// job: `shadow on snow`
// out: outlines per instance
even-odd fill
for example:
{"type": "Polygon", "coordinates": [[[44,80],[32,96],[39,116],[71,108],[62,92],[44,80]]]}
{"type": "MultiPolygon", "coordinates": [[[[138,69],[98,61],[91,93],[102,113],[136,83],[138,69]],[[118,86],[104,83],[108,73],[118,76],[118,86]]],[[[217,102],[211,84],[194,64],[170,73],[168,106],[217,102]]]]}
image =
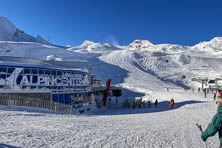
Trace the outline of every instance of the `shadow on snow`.
{"type": "MultiPolygon", "coordinates": [[[[103,113],[102,111],[101,111],[95,114],[96,115],[115,115],[130,114],[134,114],[151,113],[156,113],[160,112],[169,111],[171,110],[170,108],[169,101],[163,101],[158,103],[158,107],[156,108],[155,108],[153,103],[152,102],[152,107],[140,108],[135,108],[134,110],[131,108],[127,108],[111,109],[113,108],[109,109],[104,109],[103,113]]],[[[174,108],[172,110],[174,110],[182,107],[186,105],[192,104],[203,103],[207,101],[197,101],[191,100],[189,101],[179,102],[174,104],[174,108]]]]}
{"type": "Polygon", "coordinates": [[[3,148],[20,148],[22,147],[10,146],[12,145],[2,144],[0,142],[0,147],[3,148]]]}

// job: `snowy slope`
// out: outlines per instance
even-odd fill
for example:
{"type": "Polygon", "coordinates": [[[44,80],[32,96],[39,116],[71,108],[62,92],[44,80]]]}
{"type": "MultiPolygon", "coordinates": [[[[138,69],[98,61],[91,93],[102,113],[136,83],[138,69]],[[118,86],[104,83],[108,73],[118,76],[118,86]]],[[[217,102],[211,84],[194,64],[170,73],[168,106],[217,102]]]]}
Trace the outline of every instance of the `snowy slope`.
{"type": "Polygon", "coordinates": [[[87,60],[92,62],[93,72],[94,73],[105,82],[107,79],[112,78],[112,84],[120,83],[123,87],[138,91],[147,94],[152,94],[156,89],[160,90],[164,90],[168,87],[178,88],[181,87],[185,88],[188,87],[201,87],[196,83],[191,81],[192,78],[199,77],[208,77],[212,78],[221,77],[222,68],[220,63],[222,62],[221,42],[218,38],[214,38],[203,46],[202,43],[192,46],[194,47],[166,44],[159,44],[155,45],[148,41],[140,40],[135,41],[128,46],[117,46],[119,47],[104,43],[97,43],[89,41],[85,41],[82,45],[65,49],[53,46],[30,42],[14,42],[0,41],[0,49],[1,55],[5,55],[25,57],[45,59],[48,55],[53,55],[66,60],[87,60]],[[203,51],[203,47],[207,46],[214,47],[214,52],[211,52],[212,49],[203,51]]]}
{"type": "Polygon", "coordinates": [[[216,37],[207,42],[202,42],[194,46],[184,46],[172,44],[154,44],[146,40],[134,40],[131,44],[124,46],[116,46],[105,43],[98,43],[85,40],[82,45],[71,47],[66,50],[51,45],[40,36],[36,38],[26,34],[18,29],[7,19],[3,17],[0,17],[0,40],[4,40],[0,44],[1,55],[7,55],[25,57],[46,59],[47,56],[54,55],[60,58],[68,60],[88,60],[92,62],[93,67],[93,71],[96,75],[104,80],[112,78],[113,84],[120,83],[125,87],[143,91],[147,93],[156,89],[164,89],[167,87],[200,87],[190,80],[195,77],[205,77],[207,76],[213,78],[220,77],[222,70],[220,65],[222,54],[222,37],[216,37]],[[14,42],[4,42],[11,38],[14,42]],[[136,83],[131,83],[137,80],[136,83]]]}
{"type": "Polygon", "coordinates": [[[75,46],[68,49],[68,50],[77,52],[86,53],[103,53],[108,51],[119,50],[119,48],[110,44],[106,43],[97,43],[90,41],[86,40],[79,46],[75,46]]]}
{"type": "Polygon", "coordinates": [[[24,57],[31,58],[42,59],[46,60],[48,55],[49,56],[52,55],[67,61],[86,61],[87,59],[87,55],[79,53],[72,52],[65,49],[53,46],[30,42],[18,42],[4,41],[0,41],[0,55],[3,56],[11,56],[24,57]]]}
{"type": "Polygon", "coordinates": [[[112,77],[113,83],[121,83],[126,88],[139,91],[148,94],[157,89],[160,90],[166,89],[166,87],[181,87],[185,88],[190,87],[200,87],[200,84],[191,81],[192,78],[199,77],[208,77],[213,79],[217,77],[221,77],[222,68],[221,68],[220,64],[222,60],[221,56],[222,43],[221,38],[217,37],[208,42],[200,43],[194,46],[183,46],[172,44],[153,44],[149,41],[143,40],[136,40],[127,46],[107,46],[107,44],[96,43],[88,41],[86,41],[81,45],[77,47],[72,47],[67,50],[83,53],[87,53],[91,59],[89,58],[93,65],[93,70],[96,75],[104,80],[112,77]]]}
{"type": "Polygon", "coordinates": [[[82,45],[71,47],[66,50],[51,45],[40,36],[35,38],[26,34],[15,27],[10,21],[3,17],[0,17],[0,40],[5,40],[0,43],[0,47],[1,55],[7,55],[25,57],[46,59],[47,56],[54,55],[60,58],[68,60],[88,60],[92,62],[93,68],[93,72],[105,82],[107,78],[112,78],[112,84],[121,83],[125,87],[135,90],[139,90],[145,93],[149,93],[158,88],[159,90],[164,89],[167,87],[199,87],[196,83],[191,81],[192,78],[197,77],[205,77],[207,76],[213,78],[220,77],[222,70],[220,65],[222,54],[222,37],[216,37],[207,42],[202,42],[194,46],[184,46],[172,44],[154,44],[146,40],[134,40],[131,44],[124,46],[116,46],[105,43],[98,43],[85,40],[82,45]],[[3,42],[9,40],[11,33],[11,37],[14,42],[3,42]],[[132,83],[135,81],[136,79],[136,83],[132,83]]]}
{"type": "Polygon", "coordinates": [[[191,48],[192,50],[203,51],[214,54],[214,52],[221,52],[222,50],[222,37],[216,37],[214,38],[208,42],[202,42],[196,45],[191,48]]]}
{"type": "Polygon", "coordinates": [[[145,40],[136,40],[134,41],[126,47],[124,47],[130,49],[128,50],[133,50],[146,51],[156,53],[172,53],[170,52],[174,53],[179,52],[179,53],[182,52],[188,48],[187,46],[183,46],[172,44],[156,44],[158,45],[153,44],[149,41],[145,40]]]}
{"type": "MultiPolygon", "coordinates": [[[[1,122],[0,131],[0,148],[3,144],[6,146],[14,146],[27,148],[31,147],[35,148],[40,147],[45,148],[49,147],[58,148],[66,148],[70,147],[75,148],[109,148],[113,147],[120,148],[203,148],[205,146],[200,137],[200,132],[195,124],[198,123],[205,129],[216,111],[215,102],[206,102],[212,100],[212,95],[207,98],[209,99],[201,99],[202,94],[189,91],[179,91],[173,90],[170,92],[166,92],[159,97],[165,100],[173,96],[176,102],[174,110],[169,110],[168,102],[161,102],[158,108],[130,109],[102,110],[93,115],[77,116],[79,115],[62,115],[44,112],[27,108],[22,108],[6,107],[0,106],[0,116],[1,122]]],[[[207,143],[211,148],[215,148],[219,146],[218,135],[208,139],[207,143]]]]}

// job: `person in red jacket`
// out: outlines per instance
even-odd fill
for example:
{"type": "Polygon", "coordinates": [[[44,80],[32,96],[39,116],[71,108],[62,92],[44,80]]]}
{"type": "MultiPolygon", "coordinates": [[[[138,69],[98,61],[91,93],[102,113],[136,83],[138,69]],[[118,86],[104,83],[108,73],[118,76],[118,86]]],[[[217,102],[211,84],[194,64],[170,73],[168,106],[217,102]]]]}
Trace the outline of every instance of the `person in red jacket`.
{"type": "Polygon", "coordinates": [[[174,105],[174,101],[173,97],[170,101],[170,108],[173,109],[174,105]]]}

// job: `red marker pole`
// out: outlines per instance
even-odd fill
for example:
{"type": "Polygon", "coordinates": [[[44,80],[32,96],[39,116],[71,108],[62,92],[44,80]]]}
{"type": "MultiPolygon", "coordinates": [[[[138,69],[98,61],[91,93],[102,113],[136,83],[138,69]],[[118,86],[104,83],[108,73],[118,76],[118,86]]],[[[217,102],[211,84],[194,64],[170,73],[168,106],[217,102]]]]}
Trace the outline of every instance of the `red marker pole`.
{"type": "Polygon", "coordinates": [[[107,80],[106,86],[107,86],[106,90],[104,94],[103,100],[104,104],[105,107],[106,105],[106,103],[109,91],[111,82],[111,79],[107,80]]]}

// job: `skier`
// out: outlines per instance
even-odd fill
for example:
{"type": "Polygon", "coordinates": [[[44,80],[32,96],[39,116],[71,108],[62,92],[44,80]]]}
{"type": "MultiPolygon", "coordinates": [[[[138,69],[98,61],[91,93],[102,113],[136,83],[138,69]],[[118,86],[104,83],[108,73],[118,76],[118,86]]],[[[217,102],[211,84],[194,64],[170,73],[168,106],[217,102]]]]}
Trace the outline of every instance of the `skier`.
{"type": "Polygon", "coordinates": [[[214,92],[214,102],[216,99],[216,92],[214,92]]]}
{"type": "Polygon", "coordinates": [[[151,105],[151,101],[149,99],[148,103],[148,107],[149,107],[153,106],[151,105]]]}
{"type": "Polygon", "coordinates": [[[136,106],[136,102],[137,101],[133,100],[133,105],[132,103],[133,107],[133,111],[134,110],[136,106]]]}
{"type": "Polygon", "coordinates": [[[142,106],[142,100],[138,100],[138,108],[141,108],[142,106]]]}
{"type": "Polygon", "coordinates": [[[194,93],[194,88],[192,88],[192,92],[194,93]]]}
{"type": "Polygon", "coordinates": [[[205,87],[203,90],[205,98],[206,98],[206,93],[207,95],[206,89],[205,87]]]}
{"type": "Polygon", "coordinates": [[[221,125],[222,121],[222,96],[218,96],[217,99],[216,103],[217,107],[218,107],[217,112],[214,116],[211,123],[208,126],[206,130],[202,133],[201,138],[204,142],[208,139],[206,138],[213,136],[218,132],[220,144],[220,147],[218,148],[222,148],[222,123],[221,125]]]}
{"type": "Polygon", "coordinates": [[[207,92],[209,95],[209,88],[207,88],[207,92]]]}
{"type": "Polygon", "coordinates": [[[198,88],[198,94],[200,92],[200,88],[198,88]]]}
{"type": "Polygon", "coordinates": [[[155,104],[155,108],[157,108],[158,102],[158,100],[156,98],[155,104]]]}
{"type": "Polygon", "coordinates": [[[110,110],[111,104],[111,98],[109,98],[109,104],[108,102],[109,108],[110,110]]]}
{"type": "Polygon", "coordinates": [[[170,101],[170,108],[173,109],[174,105],[174,101],[173,97],[170,101]]]}

